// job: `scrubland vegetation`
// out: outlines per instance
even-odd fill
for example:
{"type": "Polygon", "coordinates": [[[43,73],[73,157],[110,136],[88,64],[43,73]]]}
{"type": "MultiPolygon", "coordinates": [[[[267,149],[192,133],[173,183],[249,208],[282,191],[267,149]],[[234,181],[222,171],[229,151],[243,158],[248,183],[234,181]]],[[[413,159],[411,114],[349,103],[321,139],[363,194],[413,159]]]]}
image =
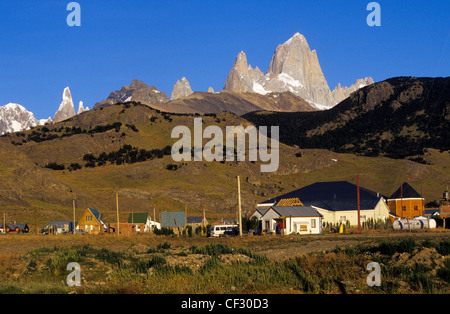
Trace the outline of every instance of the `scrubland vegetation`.
{"type": "MultiPolygon", "coordinates": [[[[240,294],[278,293],[285,294],[309,293],[314,294],[343,294],[352,293],[385,294],[406,293],[421,294],[450,293],[450,239],[446,238],[425,238],[405,237],[360,244],[300,255],[287,259],[269,259],[262,250],[217,241],[201,245],[196,242],[178,241],[173,242],[170,238],[158,237],[158,241],[133,243],[125,248],[116,249],[100,247],[93,242],[79,245],[47,246],[31,249],[21,254],[0,254],[0,293],[147,293],[158,294],[162,293],[213,294],[233,293],[240,294]],[[81,265],[81,287],[67,287],[66,277],[70,272],[65,269],[70,261],[81,265]],[[366,268],[371,261],[381,264],[381,287],[369,287],[365,281],[369,273],[366,268]]],[[[319,240],[312,238],[305,242],[316,241],[319,246],[319,240]]]]}

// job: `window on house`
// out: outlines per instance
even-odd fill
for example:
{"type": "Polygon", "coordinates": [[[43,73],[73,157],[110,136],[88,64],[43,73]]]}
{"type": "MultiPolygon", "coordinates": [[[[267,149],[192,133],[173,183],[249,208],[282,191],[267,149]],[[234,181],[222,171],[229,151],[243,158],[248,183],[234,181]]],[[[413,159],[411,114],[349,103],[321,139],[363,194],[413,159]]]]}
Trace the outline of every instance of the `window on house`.
{"type": "Polygon", "coordinates": [[[339,222],[344,222],[345,224],[346,220],[346,216],[340,216],[339,220],[341,221],[339,222]]]}
{"type": "Polygon", "coordinates": [[[316,221],[317,220],[313,219],[311,221],[311,228],[316,228],[316,221]]]}
{"type": "Polygon", "coordinates": [[[402,206],[402,211],[406,211],[406,206],[402,206]]]}
{"type": "Polygon", "coordinates": [[[418,206],[414,206],[414,210],[417,211],[418,210],[418,206]]]}
{"type": "Polygon", "coordinates": [[[269,221],[265,221],[265,229],[270,229],[270,222],[269,221]]]}
{"type": "Polygon", "coordinates": [[[360,220],[361,222],[365,222],[366,220],[366,215],[360,215],[360,220]]]}

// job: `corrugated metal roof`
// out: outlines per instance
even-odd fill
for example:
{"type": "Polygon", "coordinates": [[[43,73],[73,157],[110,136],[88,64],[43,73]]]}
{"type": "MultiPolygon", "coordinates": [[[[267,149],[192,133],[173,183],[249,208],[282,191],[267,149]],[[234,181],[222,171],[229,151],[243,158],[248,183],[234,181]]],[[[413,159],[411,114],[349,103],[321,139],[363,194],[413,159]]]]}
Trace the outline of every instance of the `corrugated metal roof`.
{"type": "Polygon", "coordinates": [[[322,217],[322,215],[315,209],[309,206],[274,206],[271,208],[281,216],[288,217],[322,217]]]}
{"type": "MultiPolygon", "coordinates": [[[[53,227],[61,228],[65,226],[65,225],[69,225],[69,221],[54,221],[50,222],[43,226],[42,228],[53,227]]],[[[70,223],[72,223],[71,221],[70,223]]]]}
{"type": "Polygon", "coordinates": [[[148,213],[130,213],[128,219],[128,223],[146,223],[149,215],[148,213]]]}
{"type": "Polygon", "coordinates": [[[185,227],[185,212],[165,212],[161,213],[161,226],[167,228],[185,227]]]}

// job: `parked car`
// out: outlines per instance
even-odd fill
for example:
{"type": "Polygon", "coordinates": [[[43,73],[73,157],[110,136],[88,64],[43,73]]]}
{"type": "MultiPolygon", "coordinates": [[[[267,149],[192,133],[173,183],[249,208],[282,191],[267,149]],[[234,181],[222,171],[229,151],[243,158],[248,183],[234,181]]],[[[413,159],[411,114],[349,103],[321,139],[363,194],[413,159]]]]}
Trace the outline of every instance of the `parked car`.
{"type": "Polygon", "coordinates": [[[238,226],[236,225],[212,225],[210,229],[208,235],[212,237],[222,237],[227,229],[228,228],[234,228],[238,226]]]}
{"type": "Polygon", "coordinates": [[[227,227],[227,228],[224,233],[225,238],[226,237],[229,236],[233,237],[234,236],[238,236],[239,234],[239,229],[236,225],[235,227],[227,227]]]}

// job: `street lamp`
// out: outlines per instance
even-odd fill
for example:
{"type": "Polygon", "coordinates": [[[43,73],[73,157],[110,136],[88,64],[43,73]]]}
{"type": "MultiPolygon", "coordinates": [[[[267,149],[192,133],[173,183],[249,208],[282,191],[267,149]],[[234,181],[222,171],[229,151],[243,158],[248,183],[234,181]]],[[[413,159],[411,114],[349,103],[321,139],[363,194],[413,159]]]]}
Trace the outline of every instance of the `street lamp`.
{"type": "Polygon", "coordinates": [[[357,171],[357,207],[358,215],[357,213],[358,227],[358,233],[362,232],[361,231],[360,214],[360,196],[359,177],[359,168],[357,164],[350,162],[336,159],[332,159],[333,162],[340,162],[349,164],[355,166],[357,171]]]}

